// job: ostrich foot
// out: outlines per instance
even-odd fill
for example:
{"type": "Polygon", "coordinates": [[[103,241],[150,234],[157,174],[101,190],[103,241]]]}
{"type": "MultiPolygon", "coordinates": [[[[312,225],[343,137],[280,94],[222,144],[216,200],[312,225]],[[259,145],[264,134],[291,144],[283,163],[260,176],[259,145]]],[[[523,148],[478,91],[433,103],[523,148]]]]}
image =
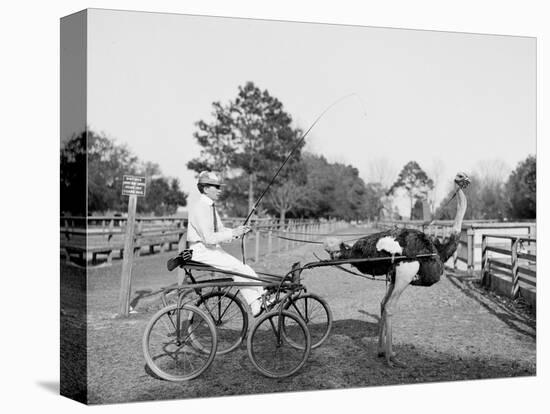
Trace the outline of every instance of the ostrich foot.
{"type": "MultiPolygon", "coordinates": [[[[384,350],[379,350],[377,354],[378,357],[385,357],[386,354],[384,350]]],[[[392,351],[390,355],[390,358],[392,358],[396,357],[397,353],[392,351]]]]}
{"type": "Polygon", "coordinates": [[[391,368],[395,367],[402,368],[407,368],[407,365],[393,356],[392,356],[388,359],[387,360],[387,365],[391,368]]]}

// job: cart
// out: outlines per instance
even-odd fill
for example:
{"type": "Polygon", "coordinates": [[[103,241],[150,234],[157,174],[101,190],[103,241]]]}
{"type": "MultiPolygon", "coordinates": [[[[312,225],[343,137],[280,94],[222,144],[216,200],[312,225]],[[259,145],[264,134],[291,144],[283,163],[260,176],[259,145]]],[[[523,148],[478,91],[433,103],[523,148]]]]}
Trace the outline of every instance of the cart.
{"type": "Polygon", "coordinates": [[[197,377],[207,370],[216,355],[224,355],[236,349],[246,339],[248,355],[254,367],[265,376],[273,378],[283,378],[293,375],[303,367],[312,349],[319,347],[328,337],[332,324],[332,313],[326,301],[317,295],[308,292],[299,279],[303,268],[296,262],[285,275],[259,273],[257,278],[242,274],[219,269],[191,260],[183,260],[179,267],[185,270],[184,284],[166,289],[161,293],[164,307],[157,312],[148,323],[143,336],[143,351],[147,365],[158,377],[171,381],[186,381],[197,377]],[[263,297],[265,312],[255,319],[249,332],[248,308],[237,295],[239,287],[262,286],[274,300],[271,304],[263,297]],[[246,282],[236,282],[228,276],[240,276],[250,280],[246,282]],[[215,274],[223,277],[200,278],[196,275],[215,274]]]}
{"type": "MultiPolygon", "coordinates": [[[[186,272],[183,285],[166,289],[162,295],[164,307],[156,313],[148,323],[143,338],[143,351],[148,367],[160,378],[171,381],[183,381],[195,378],[207,370],[216,355],[226,354],[234,350],[246,339],[248,355],[254,367],[265,376],[273,378],[283,378],[293,375],[303,367],[312,349],[319,347],[329,335],[332,325],[332,313],[326,301],[316,294],[308,293],[306,288],[301,282],[301,273],[312,268],[369,262],[390,261],[395,265],[401,261],[432,257],[436,254],[419,254],[415,257],[399,256],[334,260],[320,260],[302,265],[296,262],[285,276],[258,272],[258,278],[219,269],[191,260],[183,260],[180,266],[186,272]],[[270,306],[263,297],[265,311],[255,320],[250,330],[247,308],[236,294],[236,290],[246,286],[263,286],[275,300],[270,306]],[[235,282],[230,277],[199,279],[193,273],[210,273],[247,278],[251,282],[235,282]]],[[[370,276],[349,272],[373,280],[370,276]]]]}

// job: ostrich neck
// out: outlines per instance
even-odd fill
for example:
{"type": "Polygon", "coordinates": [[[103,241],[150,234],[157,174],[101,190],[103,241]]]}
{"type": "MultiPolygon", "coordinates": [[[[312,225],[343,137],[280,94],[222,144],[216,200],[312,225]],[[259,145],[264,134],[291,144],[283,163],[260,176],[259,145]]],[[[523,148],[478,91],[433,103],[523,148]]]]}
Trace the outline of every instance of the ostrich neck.
{"type": "Polygon", "coordinates": [[[342,244],[340,247],[340,252],[339,259],[349,259],[351,255],[351,248],[346,246],[342,244]]]}
{"type": "Polygon", "coordinates": [[[462,189],[458,189],[457,194],[457,210],[455,218],[453,223],[452,230],[453,233],[460,233],[462,226],[463,219],[466,211],[467,205],[467,201],[464,193],[462,189]]]}

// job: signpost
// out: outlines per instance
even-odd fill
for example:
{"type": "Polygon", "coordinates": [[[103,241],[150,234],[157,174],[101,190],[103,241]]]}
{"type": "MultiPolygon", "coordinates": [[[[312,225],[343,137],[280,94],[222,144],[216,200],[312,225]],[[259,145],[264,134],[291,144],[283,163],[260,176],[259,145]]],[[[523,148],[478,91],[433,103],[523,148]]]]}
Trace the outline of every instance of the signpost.
{"type": "Polygon", "coordinates": [[[135,219],[137,200],[137,196],[141,197],[145,196],[145,177],[125,175],[123,176],[122,193],[123,196],[129,196],[128,210],[123,257],[123,261],[121,277],[121,286],[119,300],[119,316],[127,317],[129,313],[129,309],[131,286],[133,260],[134,256],[134,237],[135,219]]]}

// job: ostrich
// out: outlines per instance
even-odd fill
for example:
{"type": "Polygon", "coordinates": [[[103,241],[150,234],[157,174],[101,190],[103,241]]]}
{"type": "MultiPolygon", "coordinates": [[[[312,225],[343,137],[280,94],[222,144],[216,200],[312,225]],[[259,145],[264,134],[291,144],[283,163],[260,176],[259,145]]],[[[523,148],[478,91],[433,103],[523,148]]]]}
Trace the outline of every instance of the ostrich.
{"type": "Polygon", "coordinates": [[[398,299],[408,285],[430,286],[439,281],[444,271],[444,263],[454,254],[458,245],[463,218],[465,214],[467,203],[463,190],[470,184],[470,178],[465,173],[458,173],[455,178],[457,202],[457,210],[450,234],[443,242],[428,236],[419,230],[403,228],[397,228],[365,236],[357,241],[350,247],[334,238],[325,239],[324,247],[332,259],[376,258],[400,255],[410,257],[395,264],[389,260],[355,263],[351,264],[363,273],[373,275],[390,274],[390,283],[381,304],[381,315],[379,325],[378,356],[385,356],[387,364],[391,367],[395,365],[404,367],[405,365],[395,358],[395,354],[392,350],[392,317],[395,311],[398,299]],[[436,254],[433,256],[415,258],[423,254],[436,254]]]}

